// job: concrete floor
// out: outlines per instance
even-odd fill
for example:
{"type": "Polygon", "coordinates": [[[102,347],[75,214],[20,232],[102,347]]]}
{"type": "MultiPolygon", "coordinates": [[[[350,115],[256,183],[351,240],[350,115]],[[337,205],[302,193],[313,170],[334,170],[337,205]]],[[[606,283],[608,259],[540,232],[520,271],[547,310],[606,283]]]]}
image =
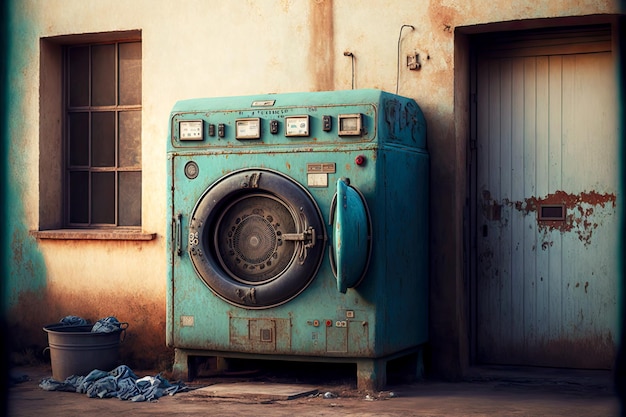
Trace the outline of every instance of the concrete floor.
{"type": "MultiPolygon", "coordinates": [[[[114,399],[91,399],[82,394],[41,390],[38,385],[40,379],[52,376],[48,365],[14,369],[13,374],[28,376],[28,380],[14,385],[9,389],[8,416],[108,416],[130,415],[135,416],[272,416],[276,417],[313,416],[431,416],[534,416],[601,417],[620,416],[619,400],[613,395],[610,372],[604,371],[579,371],[548,369],[483,367],[473,368],[464,381],[454,383],[429,380],[407,384],[392,384],[383,392],[368,393],[356,391],[354,383],[348,380],[309,380],[305,377],[297,381],[262,375],[254,377],[224,377],[202,376],[188,383],[193,390],[147,403],[136,403],[114,399]],[[291,388],[299,383],[317,387],[318,393],[287,400],[267,395],[268,387],[287,385],[291,388]],[[240,387],[251,382],[264,384],[264,393],[233,389],[232,395],[214,395],[217,389],[194,389],[230,383],[240,387]]],[[[156,373],[136,371],[139,377],[156,373]]]]}

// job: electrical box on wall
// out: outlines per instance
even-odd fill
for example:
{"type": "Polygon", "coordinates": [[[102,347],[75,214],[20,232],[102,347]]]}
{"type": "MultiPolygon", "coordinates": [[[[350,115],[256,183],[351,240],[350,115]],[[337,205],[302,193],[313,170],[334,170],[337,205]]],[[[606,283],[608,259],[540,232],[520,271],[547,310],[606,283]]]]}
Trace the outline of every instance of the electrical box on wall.
{"type": "Polygon", "coordinates": [[[409,55],[407,57],[407,67],[411,70],[418,70],[422,67],[419,61],[419,54],[417,53],[413,53],[415,54],[409,55]]]}

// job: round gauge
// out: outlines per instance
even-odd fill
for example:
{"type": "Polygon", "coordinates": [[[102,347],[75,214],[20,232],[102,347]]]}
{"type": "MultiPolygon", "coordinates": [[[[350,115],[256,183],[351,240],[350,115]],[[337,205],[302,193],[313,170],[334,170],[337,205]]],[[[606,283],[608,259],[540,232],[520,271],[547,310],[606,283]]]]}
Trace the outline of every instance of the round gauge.
{"type": "Polygon", "coordinates": [[[185,176],[189,179],[194,179],[198,176],[199,172],[199,168],[198,166],[194,161],[190,161],[185,165],[184,170],[185,176]]]}

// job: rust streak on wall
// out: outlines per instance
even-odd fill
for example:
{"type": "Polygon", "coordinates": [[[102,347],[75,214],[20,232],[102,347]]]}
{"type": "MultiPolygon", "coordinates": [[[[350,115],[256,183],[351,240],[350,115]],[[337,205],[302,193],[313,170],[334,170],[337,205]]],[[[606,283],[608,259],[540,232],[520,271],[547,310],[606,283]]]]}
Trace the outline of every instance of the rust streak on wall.
{"type": "Polygon", "coordinates": [[[334,38],[333,7],[333,0],[316,0],[310,2],[310,33],[311,37],[310,44],[309,60],[313,86],[313,90],[317,91],[334,90],[334,56],[333,52],[334,38]]]}
{"type": "Polygon", "coordinates": [[[455,22],[457,15],[456,9],[452,7],[442,5],[441,2],[429,2],[428,15],[433,27],[438,32],[440,31],[448,36],[453,33],[455,26],[455,22]]]}

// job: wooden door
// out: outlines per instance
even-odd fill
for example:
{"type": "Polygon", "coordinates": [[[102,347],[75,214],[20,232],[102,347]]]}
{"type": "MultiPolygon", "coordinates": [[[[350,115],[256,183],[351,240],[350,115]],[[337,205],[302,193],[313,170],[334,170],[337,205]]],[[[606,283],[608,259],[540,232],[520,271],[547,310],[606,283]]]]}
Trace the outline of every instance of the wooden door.
{"type": "Polygon", "coordinates": [[[554,366],[585,368],[610,368],[613,361],[617,328],[618,250],[618,156],[617,83],[609,30],[603,27],[545,35],[527,34],[510,39],[504,36],[478,51],[475,70],[475,170],[474,174],[475,304],[475,355],[478,363],[554,366]]]}

